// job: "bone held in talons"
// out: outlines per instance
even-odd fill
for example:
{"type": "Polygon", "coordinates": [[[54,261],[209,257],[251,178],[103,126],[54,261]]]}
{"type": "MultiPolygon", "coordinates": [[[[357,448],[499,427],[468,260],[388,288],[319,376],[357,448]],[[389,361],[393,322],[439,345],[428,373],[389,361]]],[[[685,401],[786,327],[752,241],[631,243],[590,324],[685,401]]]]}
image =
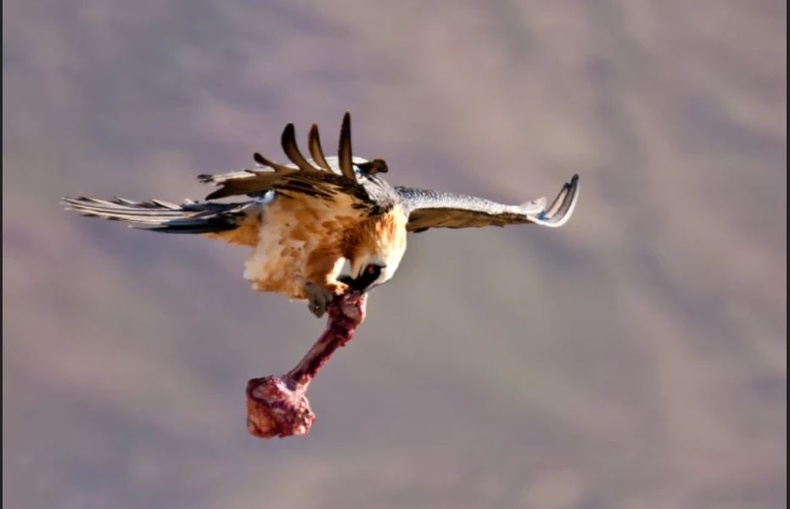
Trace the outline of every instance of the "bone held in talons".
{"type": "Polygon", "coordinates": [[[247,401],[247,426],[250,433],[258,438],[268,438],[304,435],[308,433],[315,419],[306,395],[309,384],[338,347],[345,346],[353,337],[357,327],[365,320],[366,294],[355,291],[350,291],[336,297],[327,309],[328,316],[326,329],[319,339],[297,365],[286,375],[274,376],[252,379],[248,382],[246,391],[247,401]]]}

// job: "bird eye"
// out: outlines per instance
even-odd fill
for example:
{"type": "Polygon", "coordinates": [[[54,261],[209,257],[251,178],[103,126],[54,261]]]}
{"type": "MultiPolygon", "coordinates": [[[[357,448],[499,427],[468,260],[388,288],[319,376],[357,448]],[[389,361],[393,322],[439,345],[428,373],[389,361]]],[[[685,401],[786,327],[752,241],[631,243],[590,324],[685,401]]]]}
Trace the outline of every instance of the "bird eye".
{"type": "Polygon", "coordinates": [[[355,279],[347,278],[343,281],[353,288],[359,290],[365,290],[377,280],[380,276],[384,267],[380,265],[370,264],[364,267],[359,276],[355,279]]]}

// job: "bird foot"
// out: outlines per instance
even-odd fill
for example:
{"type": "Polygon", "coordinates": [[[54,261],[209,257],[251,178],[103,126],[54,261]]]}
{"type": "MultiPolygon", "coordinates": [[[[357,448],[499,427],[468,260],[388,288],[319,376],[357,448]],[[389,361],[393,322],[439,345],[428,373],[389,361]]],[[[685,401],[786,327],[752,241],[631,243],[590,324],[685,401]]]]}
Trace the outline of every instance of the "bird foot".
{"type": "Polygon", "coordinates": [[[316,284],[308,281],[304,286],[307,293],[308,301],[308,308],[316,317],[321,318],[326,312],[329,305],[335,297],[335,295],[316,284]]]}

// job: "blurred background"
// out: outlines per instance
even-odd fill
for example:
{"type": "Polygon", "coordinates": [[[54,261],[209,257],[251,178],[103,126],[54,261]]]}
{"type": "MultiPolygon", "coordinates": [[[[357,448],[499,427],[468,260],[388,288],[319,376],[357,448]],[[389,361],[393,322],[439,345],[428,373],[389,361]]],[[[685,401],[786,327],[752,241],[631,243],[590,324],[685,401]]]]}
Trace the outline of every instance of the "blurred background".
{"type": "Polygon", "coordinates": [[[3,507],[14,508],[312,508],[780,508],[786,505],[786,3],[781,1],[662,1],[325,2],[140,0],[11,0],[3,3],[3,507]],[[324,329],[303,304],[252,291],[242,277],[246,249],[198,238],[152,234],[62,211],[57,201],[62,195],[199,200],[211,190],[193,177],[251,167],[254,150],[281,161],[280,132],[293,121],[303,145],[311,122],[320,124],[326,148],[333,147],[344,111],[352,113],[355,154],[387,159],[392,183],[474,194],[515,204],[555,192],[575,171],[581,174],[581,197],[573,219],[559,231],[528,226],[415,234],[396,279],[373,292],[366,321],[349,347],[338,352],[310,389],[317,422],[307,437],[259,441],[246,433],[244,388],[248,378],[287,371],[324,329]]]}

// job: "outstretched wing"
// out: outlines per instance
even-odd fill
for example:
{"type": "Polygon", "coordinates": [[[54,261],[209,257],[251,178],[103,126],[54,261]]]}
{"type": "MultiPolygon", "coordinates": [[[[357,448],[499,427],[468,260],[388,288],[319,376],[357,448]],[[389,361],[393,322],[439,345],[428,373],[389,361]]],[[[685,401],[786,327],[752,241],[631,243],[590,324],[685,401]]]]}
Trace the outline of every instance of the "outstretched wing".
{"type": "Polygon", "coordinates": [[[237,244],[255,246],[258,241],[261,214],[264,206],[279,198],[290,199],[318,198],[327,200],[327,207],[334,207],[336,212],[364,219],[386,210],[399,200],[395,191],[374,174],[388,171],[386,163],[378,158],[372,161],[353,157],[351,151],[350,114],[344,116],[337,157],[325,157],[320,142],[317,126],[313,125],[309,134],[309,148],[312,159],[305,158],[296,144],[294,127],[291,123],[282,131],[282,146],[291,163],[285,165],[273,162],[256,153],[254,157],[261,167],[255,170],[246,170],[219,175],[200,175],[198,180],[220,186],[218,190],[208,195],[206,200],[240,195],[254,198],[235,203],[199,202],[188,200],[179,205],[159,200],[140,202],[122,199],[103,200],[87,197],[63,198],[61,202],[65,207],[83,215],[127,222],[129,226],[160,232],[202,234],[237,244]]]}
{"type": "Polygon", "coordinates": [[[379,203],[380,193],[371,192],[379,180],[371,176],[388,170],[383,160],[370,161],[352,156],[351,144],[350,115],[346,112],[342,124],[337,157],[326,157],[322,149],[317,126],[313,125],[309,133],[309,150],[312,158],[306,158],[297,146],[293,124],[287,125],[282,134],[281,142],[284,151],[291,163],[281,164],[270,160],[256,152],[253,157],[259,168],[217,175],[199,175],[198,180],[215,185],[221,188],[207,195],[206,200],[243,195],[254,197],[264,196],[270,190],[287,197],[296,194],[308,195],[329,200],[333,199],[342,194],[353,199],[355,208],[363,209],[368,208],[375,209],[389,204],[379,203]]]}
{"type": "Polygon", "coordinates": [[[578,175],[574,175],[571,180],[564,185],[556,198],[547,208],[547,198],[541,198],[518,205],[506,205],[477,197],[403,187],[395,188],[409,217],[407,227],[408,231],[420,232],[432,228],[460,228],[494,226],[503,226],[511,224],[536,224],[549,227],[558,227],[564,225],[572,214],[578,198],[578,175]]]}
{"type": "Polygon", "coordinates": [[[84,216],[125,222],[129,227],[157,232],[181,234],[201,234],[210,238],[221,239],[233,244],[255,247],[258,242],[261,207],[274,197],[270,194],[260,199],[250,200],[238,203],[197,202],[186,200],[181,205],[154,199],[142,202],[116,198],[105,200],[87,197],[62,198],[61,202],[67,210],[72,210],[84,216]]]}

